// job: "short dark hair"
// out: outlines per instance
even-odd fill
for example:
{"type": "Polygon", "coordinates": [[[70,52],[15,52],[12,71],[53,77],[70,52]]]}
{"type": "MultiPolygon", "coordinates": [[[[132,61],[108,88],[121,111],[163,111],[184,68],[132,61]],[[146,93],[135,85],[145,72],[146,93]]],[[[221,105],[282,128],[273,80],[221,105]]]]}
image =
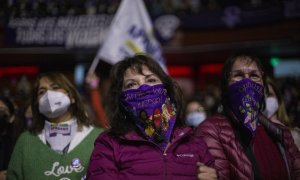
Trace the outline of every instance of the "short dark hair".
{"type": "MultiPolygon", "coordinates": [[[[236,53],[228,58],[224,64],[222,72],[221,83],[221,96],[222,100],[221,101],[223,107],[223,111],[226,115],[229,111],[229,106],[228,106],[230,103],[229,98],[227,92],[228,87],[229,83],[230,73],[232,69],[234,63],[238,60],[246,60],[249,64],[253,62],[255,63],[260,71],[264,72],[264,67],[263,66],[260,59],[256,56],[248,53],[236,53]]],[[[263,85],[265,86],[266,84],[266,78],[265,73],[262,74],[263,85]]],[[[262,111],[264,108],[265,104],[263,98],[263,106],[260,107],[262,111]]]]}
{"type": "Polygon", "coordinates": [[[82,100],[80,95],[75,86],[68,80],[66,76],[59,72],[48,72],[40,74],[39,74],[34,85],[33,90],[31,105],[32,107],[32,111],[33,121],[30,129],[29,129],[32,133],[36,134],[40,132],[41,132],[44,127],[46,117],[42,114],[39,111],[39,103],[38,94],[40,83],[41,78],[46,78],[60,86],[63,89],[67,92],[70,98],[74,99],[75,103],[71,103],[70,108],[72,115],[76,117],[79,128],[81,128],[84,124],[84,126],[88,126],[92,124],[92,123],[87,116],[87,112],[84,105],[83,100],[82,100]]]}
{"type": "Polygon", "coordinates": [[[196,103],[197,103],[202,106],[206,114],[209,115],[210,113],[205,102],[204,97],[200,96],[193,96],[189,98],[188,98],[184,104],[185,110],[185,117],[187,114],[187,112],[186,112],[188,105],[195,102],[196,103]]]}
{"type": "Polygon", "coordinates": [[[110,128],[111,133],[117,136],[120,136],[134,129],[135,129],[135,124],[133,119],[126,117],[126,112],[120,104],[120,97],[122,90],[125,72],[129,68],[131,68],[140,74],[143,74],[143,66],[145,66],[152,72],[159,77],[159,78],[166,87],[169,95],[175,102],[177,114],[176,126],[184,126],[183,116],[183,110],[182,106],[183,98],[182,92],[178,84],[168,75],[166,73],[156,61],[149,56],[142,54],[137,54],[135,55],[124,59],[113,66],[110,73],[110,78],[111,82],[110,91],[106,102],[108,102],[107,111],[109,118],[110,125],[111,129],[110,128]]]}

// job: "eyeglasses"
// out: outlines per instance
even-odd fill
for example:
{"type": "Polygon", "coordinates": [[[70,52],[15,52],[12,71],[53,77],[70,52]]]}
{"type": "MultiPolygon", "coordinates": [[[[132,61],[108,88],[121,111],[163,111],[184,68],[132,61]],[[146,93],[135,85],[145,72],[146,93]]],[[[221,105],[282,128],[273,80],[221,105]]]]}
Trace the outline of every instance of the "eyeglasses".
{"type": "Polygon", "coordinates": [[[230,72],[230,78],[231,80],[236,82],[244,79],[245,78],[250,78],[252,81],[257,82],[261,82],[262,80],[263,75],[263,71],[257,70],[251,70],[247,72],[245,71],[247,70],[235,70],[230,72]]]}

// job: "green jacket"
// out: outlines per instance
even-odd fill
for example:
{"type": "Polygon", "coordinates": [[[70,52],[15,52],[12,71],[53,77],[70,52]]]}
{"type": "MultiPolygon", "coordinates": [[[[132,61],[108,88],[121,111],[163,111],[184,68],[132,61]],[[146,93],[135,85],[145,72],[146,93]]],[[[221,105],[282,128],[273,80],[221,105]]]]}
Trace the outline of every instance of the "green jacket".
{"type": "Polygon", "coordinates": [[[86,174],[89,162],[90,156],[94,146],[94,142],[97,137],[102,131],[102,129],[88,127],[84,127],[83,132],[77,132],[70,145],[70,147],[73,146],[66,154],[60,154],[56,152],[50,148],[46,145],[43,139],[43,133],[37,136],[32,134],[28,132],[23,133],[18,140],[13,152],[9,165],[7,172],[7,179],[10,180],[78,180],[82,179],[86,174]]]}

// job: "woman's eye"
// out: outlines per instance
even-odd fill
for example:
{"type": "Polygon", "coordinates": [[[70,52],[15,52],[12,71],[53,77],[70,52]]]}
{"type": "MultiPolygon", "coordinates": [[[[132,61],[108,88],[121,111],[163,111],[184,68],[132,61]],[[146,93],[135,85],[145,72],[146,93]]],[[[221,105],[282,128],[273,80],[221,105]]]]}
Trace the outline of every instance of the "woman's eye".
{"type": "Polygon", "coordinates": [[[244,74],[240,73],[236,73],[235,75],[234,73],[232,77],[238,79],[243,79],[244,78],[244,74]]]}
{"type": "Polygon", "coordinates": [[[235,74],[235,77],[244,77],[244,74],[242,73],[239,73],[235,74]]]}
{"type": "Polygon", "coordinates": [[[249,76],[253,77],[259,77],[259,75],[255,73],[254,73],[249,76]]]}
{"type": "Polygon", "coordinates": [[[52,87],[53,90],[62,89],[57,85],[56,85],[52,87]]]}
{"type": "Polygon", "coordinates": [[[125,85],[125,89],[130,89],[135,87],[136,85],[136,83],[129,83],[125,85]]]}
{"type": "Polygon", "coordinates": [[[38,95],[41,95],[45,93],[45,91],[43,90],[39,91],[38,90],[38,95]]]}
{"type": "Polygon", "coordinates": [[[148,79],[148,82],[152,83],[156,83],[158,80],[154,78],[150,78],[152,79],[148,79]]]}

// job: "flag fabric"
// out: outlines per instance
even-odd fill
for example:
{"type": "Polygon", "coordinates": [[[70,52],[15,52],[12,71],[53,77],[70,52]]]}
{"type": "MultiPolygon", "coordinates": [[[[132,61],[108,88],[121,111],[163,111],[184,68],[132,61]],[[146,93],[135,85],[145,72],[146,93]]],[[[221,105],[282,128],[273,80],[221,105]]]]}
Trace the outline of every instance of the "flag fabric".
{"type": "Polygon", "coordinates": [[[103,43],[98,51],[93,63],[95,67],[100,59],[105,61],[110,64],[114,64],[126,57],[131,56],[137,53],[145,53],[149,55],[159,63],[163,68],[166,71],[165,61],[162,55],[161,48],[159,43],[156,39],[153,30],[153,26],[149,15],[144,4],[143,0],[122,0],[122,1],[112,21],[103,43]]]}

